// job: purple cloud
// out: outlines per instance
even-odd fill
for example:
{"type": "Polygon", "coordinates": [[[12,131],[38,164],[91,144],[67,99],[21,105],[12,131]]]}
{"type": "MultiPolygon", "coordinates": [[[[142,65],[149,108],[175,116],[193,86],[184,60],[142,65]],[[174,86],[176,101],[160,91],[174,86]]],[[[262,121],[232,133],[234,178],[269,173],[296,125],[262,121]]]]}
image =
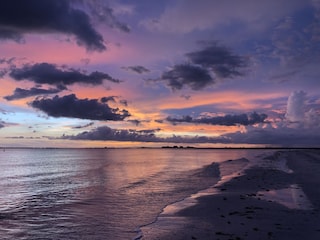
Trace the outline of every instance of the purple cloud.
{"type": "Polygon", "coordinates": [[[106,103],[101,102],[97,99],[78,99],[75,94],[71,94],[63,97],[56,96],[52,98],[39,98],[31,102],[30,105],[34,108],[38,109],[53,117],[64,117],[84,119],[95,120],[101,120],[108,121],[106,120],[115,121],[121,121],[130,116],[129,112],[126,110],[121,110],[117,108],[112,108],[106,103]]]}
{"type": "Polygon", "coordinates": [[[84,11],[79,8],[76,8],[71,4],[75,1],[61,0],[48,0],[44,1],[32,0],[25,1],[13,0],[8,1],[4,1],[0,3],[0,39],[13,40],[20,43],[23,39],[23,36],[28,33],[61,33],[75,36],[78,44],[86,47],[86,49],[94,51],[102,51],[106,49],[103,37],[93,26],[90,20],[90,16],[84,11]]]}
{"type": "Polygon", "coordinates": [[[104,125],[103,127],[99,127],[90,131],[86,131],[76,135],[64,135],[59,139],[78,140],[105,141],[121,141],[144,142],[152,142],[175,143],[213,143],[222,142],[227,143],[228,141],[225,137],[215,137],[197,136],[193,137],[179,136],[174,135],[170,137],[162,138],[155,135],[155,133],[161,129],[143,130],[121,129],[113,129],[104,125]]]}
{"type": "Polygon", "coordinates": [[[119,83],[120,81],[111,77],[111,76],[106,73],[96,71],[89,74],[86,74],[78,70],[70,68],[68,69],[60,68],[56,65],[44,62],[31,65],[26,65],[21,68],[12,68],[9,74],[9,76],[18,81],[25,80],[32,81],[37,84],[46,84],[55,85],[60,87],[63,86],[63,87],[77,83],[87,84],[92,85],[100,85],[105,80],[107,80],[115,83],[119,83]]]}
{"type": "Polygon", "coordinates": [[[259,114],[255,112],[254,112],[250,114],[230,115],[211,117],[192,118],[191,116],[185,116],[181,118],[167,117],[165,120],[174,124],[181,123],[188,123],[201,124],[222,125],[226,126],[245,125],[243,126],[252,125],[258,123],[263,123],[267,117],[267,115],[265,114],[259,114]]]}
{"type": "Polygon", "coordinates": [[[25,98],[33,96],[41,95],[54,94],[58,93],[62,91],[62,89],[49,89],[35,88],[27,89],[17,88],[13,91],[15,92],[11,95],[5,96],[4,99],[11,101],[13,100],[25,98]]]}
{"type": "Polygon", "coordinates": [[[202,90],[214,84],[215,84],[217,78],[223,79],[244,76],[244,71],[248,66],[248,59],[244,57],[235,54],[225,47],[221,46],[214,42],[212,43],[206,43],[203,49],[185,54],[188,59],[188,63],[175,65],[169,70],[162,73],[160,79],[152,80],[150,81],[159,82],[163,82],[173,90],[180,90],[186,87],[195,90],[202,90]]]}

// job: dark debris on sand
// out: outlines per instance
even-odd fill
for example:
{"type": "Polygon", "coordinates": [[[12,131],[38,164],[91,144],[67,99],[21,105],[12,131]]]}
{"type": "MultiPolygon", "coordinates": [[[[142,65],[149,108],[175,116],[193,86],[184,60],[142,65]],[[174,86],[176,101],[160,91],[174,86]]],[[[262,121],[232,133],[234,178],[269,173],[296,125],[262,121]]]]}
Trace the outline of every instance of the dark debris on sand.
{"type": "Polygon", "coordinates": [[[271,239],[276,240],[320,240],[320,234],[320,151],[316,151],[311,154],[311,158],[304,152],[278,152],[266,160],[275,161],[280,157],[286,157],[288,161],[288,165],[293,171],[293,173],[288,173],[277,169],[262,167],[254,167],[246,170],[245,174],[236,177],[216,188],[218,190],[216,194],[204,196],[198,198],[198,204],[182,210],[174,216],[183,218],[187,217],[188,221],[183,222],[182,228],[173,230],[169,227],[167,231],[164,231],[160,238],[154,238],[165,240],[173,239],[178,240],[186,239],[223,240],[267,240],[271,239]],[[303,190],[313,205],[313,209],[299,209],[289,208],[274,201],[264,199],[260,192],[286,188],[293,184],[298,184],[303,190]]]}

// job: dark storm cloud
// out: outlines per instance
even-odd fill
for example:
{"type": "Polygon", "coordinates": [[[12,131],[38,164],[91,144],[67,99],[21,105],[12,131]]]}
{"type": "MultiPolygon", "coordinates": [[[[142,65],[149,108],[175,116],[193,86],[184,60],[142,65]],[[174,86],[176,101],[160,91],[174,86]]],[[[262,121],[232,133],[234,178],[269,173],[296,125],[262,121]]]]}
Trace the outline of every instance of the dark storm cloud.
{"type": "Polygon", "coordinates": [[[248,66],[248,62],[247,58],[233,54],[230,50],[223,46],[220,46],[216,43],[210,43],[203,49],[198,51],[187,53],[186,56],[190,59],[192,63],[203,66],[203,67],[211,69],[217,77],[226,78],[230,78],[238,76],[242,76],[243,74],[242,69],[248,66]]]}
{"type": "Polygon", "coordinates": [[[64,68],[62,69],[57,66],[53,64],[45,63],[38,63],[33,65],[26,65],[21,68],[12,68],[10,71],[9,76],[18,81],[25,80],[33,81],[38,84],[49,84],[59,86],[64,86],[79,83],[94,85],[98,85],[102,84],[103,80],[107,80],[115,83],[119,83],[120,81],[111,77],[111,76],[106,73],[96,71],[89,74],[82,73],[80,70],[72,69],[73,68],[66,69],[64,68]]]}
{"type": "Polygon", "coordinates": [[[142,66],[136,65],[138,66],[134,66],[122,67],[122,69],[129,71],[130,71],[140,74],[149,73],[150,71],[150,70],[142,66]]]}
{"type": "Polygon", "coordinates": [[[228,49],[226,47],[220,46],[216,43],[207,43],[203,49],[185,54],[188,59],[188,64],[178,64],[173,66],[170,70],[163,73],[160,79],[154,80],[155,82],[164,81],[173,90],[179,90],[186,86],[194,90],[201,90],[215,83],[216,78],[223,79],[228,78],[232,78],[244,75],[244,69],[246,69],[248,65],[248,59],[244,57],[234,54],[228,49]]]}
{"type": "Polygon", "coordinates": [[[73,94],[61,97],[57,96],[51,98],[39,98],[30,103],[31,106],[44,112],[48,115],[54,117],[64,117],[84,119],[95,120],[101,120],[122,121],[131,114],[126,110],[121,110],[117,108],[110,108],[107,104],[102,102],[97,99],[79,99],[73,94]]]}
{"type": "Polygon", "coordinates": [[[1,1],[0,6],[0,39],[11,39],[15,41],[21,41],[25,33],[58,33],[69,34],[75,36],[79,45],[83,45],[89,50],[102,51],[106,49],[102,35],[93,27],[88,14],[79,8],[73,8],[72,3],[77,1],[59,0],[45,0],[47,1],[35,0],[22,1],[18,0],[11,0],[9,1],[1,1]]]}
{"type": "Polygon", "coordinates": [[[145,142],[155,142],[178,143],[208,143],[227,142],[228,140],[222,137],[213,138],[201,136],[191,137],[175,136],[164,138],[158,137],[154,134],[160,129],[144,130],[140,130],[140,131],[128,129],[113,129],[104,125],[103,127],[99,127],[90,131],[86,131],[81,133],[77,135],[65,135],[61,137],[61,139],[78,140],[104,141],[122,141],[145,142]]]}
{"type": "Polygon", "coordinates": [[[199,90],[205,88],[205,87],[214,83],[214,80],[208,71],[208,70],[202,67],[188,64],[179,64],[181,65],[176,65],[170,70],[163,73],[161,77],[161,80],[166,81],[167,85],[172,89],[175,90],[179,90],[183,88],[185,86],[187,86],[194,90],[199,90]]]}
{"type": "Polygon", "coordinates": [[[46,94],[54,94],[58,93],[62,91],[62,89],[50,89],[34,88],[28,89],[16,88],[14,91],[14,93],[12,95],[6,96],[3,98],[9,101],[25,98],[33,96],[41,95],[46,94]]]}
{"type": "Polygon", "coordinates": [[[229,126],[242,125],[246,126],[248,125],[252,125],[258,123],[263,123],[267,117],[267,115],[265,114],[259,114],[255,112],[249,114],[229,115],[213,117],[192,118],[191,116],[185,116],[181,118],[174,118],[169,116],[165,120],[174,124],[179,123],[190,123],[203,124],[220,125],[229,126]]]}

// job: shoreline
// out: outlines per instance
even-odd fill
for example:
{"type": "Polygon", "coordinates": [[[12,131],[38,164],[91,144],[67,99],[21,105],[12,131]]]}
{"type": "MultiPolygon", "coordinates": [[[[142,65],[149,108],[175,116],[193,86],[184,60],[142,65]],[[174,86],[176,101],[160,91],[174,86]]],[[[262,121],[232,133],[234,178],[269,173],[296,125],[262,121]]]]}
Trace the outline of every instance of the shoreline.
{"type": "Polygon", "coordinates": [[[228,147],[230,146],[222,147],[210,147],[188,146],[163,146],[147,147],[143,146],[125,147],[70,147],[44,147],[22,146],[16,147],[14,146],[0,146],[0,150],[12,150],[23,149],[38,150],[36,149],[43,150],[58,150],[56,149],[67,150],[73,149],[77,150],[81,149],[88,150],[88,149],[97,150],[128,149],[163,149],[186,150],[202,150],[200,149],[207,150],[211,150],[209,149],[216,150],[251,150],[249,149],[258,150],[319,150],[320,148],[320,147],[305,147],[301,146],[296,147],[276,146],[269,146],[263,147],[259,146],[247,147],[228,147]]]}
{"type": "Polygon", "coordinates": [[[192,204],[182,205],[173,211],[160,215],[154,223],[141,227],[142,239],[148,240],[161,239],[165,240],[182,239],[272,239],[290,240],[301,239],[315,240],[320,239],[320,192],[318,188],[320,181],[320,150],[299,150],[270,151],[268,156],[260,155],[259,158],[250,163],[248,167],[244,168],[244,172],[233,176],[225,181],[220,181],[212,187],[188,198],[193,200],[192,204]]]}
{"type": "MultiPolygon", "coordinates": [[[[170,203],[166,205],[162,208],[157,216],[152,222],[142,225],[138,226],[135,232],[138,234],[132,239],[135,240],[139,240],[144,239],[144,235],[142,229],[156,223],[163,214],[168,214],[168,208],[174,208],[179,209],[189,206],[190,205],[184,205],[184,207],[181,206],[180,204],[190,197],[188,196],[170,203]]],[[[215,183],[212,184],[216,185],[220,180],[219,168],[219,164],[215,162],[214,162],[210,164],[205,166],[200,170],[202,171],[195,171],[195,176],[208,177],[213,178],[215,183]]],[[[198,192],[205,191],[209,188],[203,188],[203,189],[198,192]]],[[[193,193],[191,196],[194,195],[193,193]]]]}
{"type": "MultiPolygon", "coordinates": [[[[207,170],[214,165],[218,165],[219,173],[215,184],[208,188],[203,189],[189,196],[165,206],[153,222],[143,225],[138,227],[138,235],[132,240],[148,239],[149,237],[142,233],[151,226],[160,222],[166,224],[167,221],[169,225],[173,224],[172,219],[175,218],[175,221],[178,221],[178,225],[181,224],[181,217],[174,217],[174,215],[182,209],[188,208],[197,204],[197,198],[200,197],[215,194],[216,192],[215,186],[217,186],[224,182],[228,181],[228,179],[235,175],[241,175],[243,170],[250,166],[250,161],[245,158],[241,158],[232,160],[232,159],[217,163],[213,163],[207,166],[207,170]],[[230,165],[235,165],[230,171],[230,165]],[[169,217],[169,219],[166,218],[169,217]]],[[[210,171],[206,173],[206,169],[203,174],[210,174],[210,171]]]]}

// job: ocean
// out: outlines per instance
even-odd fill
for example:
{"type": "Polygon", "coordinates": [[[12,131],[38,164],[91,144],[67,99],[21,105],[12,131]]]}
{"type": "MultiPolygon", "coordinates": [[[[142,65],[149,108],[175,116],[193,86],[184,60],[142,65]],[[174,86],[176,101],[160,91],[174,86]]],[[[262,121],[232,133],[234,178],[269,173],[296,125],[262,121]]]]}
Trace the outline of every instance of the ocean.
{"type": "Polygon", "coordinates": [[[249,158],[258,153],[262,150],[228,149],[7,149],[0,152],[0,239],[50,239],[54,240],[61,239],[137,239],[141,236],[140,227],[154,222],[165,207],[215,184],[219,175],[213,163],[219,163],[230,159],[249,158]]]}

